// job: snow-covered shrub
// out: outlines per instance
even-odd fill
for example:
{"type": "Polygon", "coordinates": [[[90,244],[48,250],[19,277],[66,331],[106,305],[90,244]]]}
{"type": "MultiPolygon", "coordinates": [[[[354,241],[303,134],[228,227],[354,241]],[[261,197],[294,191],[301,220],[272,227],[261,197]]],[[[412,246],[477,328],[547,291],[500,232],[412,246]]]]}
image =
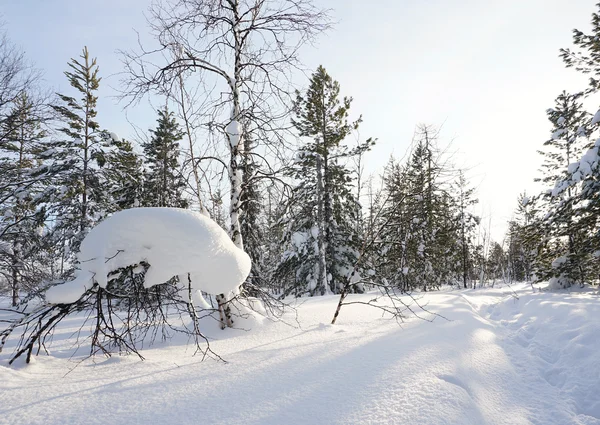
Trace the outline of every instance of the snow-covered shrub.
{"type": "Polygon", "coordinates": [[[243,283],[250,271],[250,259],[247,254],[235,246],[226,233],[218,224],[203,215],[188,210],[173,208],[136,208],[118,212],[92,229],[83,241],[78,256],[79,266],[74,280],[48,289],[47,300],[52,303],[67,303],[74,302],[95,285],[105,289],[109,281],[119,277],[114,271],[144,263],[148,265],[143,282],[145,289],[164,283],[177,276],[184,276],[181,280],[187,284],[187,274],[190,273],[192,290],[218,294],[233,291],[243,283]]]}
{"type": "MultiPolygon", "coordinates": [[[[35,347],[42,348],[58,323],[70,314],[89,310],[88,318],[91,323],[91,353],[133,352],[139,355],[138,349],[142,344],[159,336],[166,338],[178,331],[186,333],[194,340],[199,351],[205,355],[211,353],[207,340],[199,328],[199,310],[211,308],[201,293],[222,294],[237,290],[249,274],[251,265],[247,254],[235,246],[223,229],[207,217],[187,210],[172,208],[136,208],[118,212],[92,229],[82,242],[77,258],[79,263],[73,280],[49,288],[46,294],[48,303],[30,311],[14,322],[0,334],[0,351],[10,335],[16,331],[19,336],[17,349],[11,361],[26,353],[28,363],[35,347]],[[188,314],[192,325],[180,319],[188,314]]],[[[219,305],[221,314],[225,310],[219,305]]]]}

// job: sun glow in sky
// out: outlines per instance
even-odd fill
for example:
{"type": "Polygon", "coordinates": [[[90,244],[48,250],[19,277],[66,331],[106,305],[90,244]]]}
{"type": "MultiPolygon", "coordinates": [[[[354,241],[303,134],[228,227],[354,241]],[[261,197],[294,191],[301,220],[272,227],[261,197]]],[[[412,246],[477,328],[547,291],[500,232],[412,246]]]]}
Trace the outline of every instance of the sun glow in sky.
{"type": "MultiPolygon", "coordinates": [[[[587,81],[573,70],[565,68],[558,56],[558,48],[571,46],[571,29],[588,30],[591,13],[595,10],[595,0],[488,0],[484,1],[470,0],[321,0],[319,5],[332,9],[332,15],[337,22],[334,29],[320,37],[316,45],[304,47],[301,57],[309,70],[322,64],[341,85],[342,94],[354,97],[352,113],[363,115],[360,137],[377,137],[378,143],[366,158],[366,173],[380,173],[391,155],[401,157],[409,147],[415,127],[419,122],[441,127],[439,143],[443,146],[452,142],[453,162],[466,168],[480,200],[477,212],[487,221],[491,216],[493,237],[500,242],[520,192],[536,190],[533,181],[542,160],[536,152],[549,137],[551,127],[544,114],[561,90],[576,91],[584,89],[587,81]]],[[[153,127],[156,116],[146,103],[125,110],[113,99],[122,69],[116,50],[135,48],[137,41],[136,29],[144,39],[148,33],[144,15],[150,0],[106,0],[91,2],[77,0],[21,1],[0,0],[0,14],[10,37],[45,74],[46,83],[58,92],[70,93],[64,73],[69,58],[77,56],[85,44],[97,59],[103,79],[98,109],[100,125],[132,140],[136,134],[127,119],[143,129],[153,127]]],[[[298,74],[297,85],[302,86],[308,81],[298,74]]]]}

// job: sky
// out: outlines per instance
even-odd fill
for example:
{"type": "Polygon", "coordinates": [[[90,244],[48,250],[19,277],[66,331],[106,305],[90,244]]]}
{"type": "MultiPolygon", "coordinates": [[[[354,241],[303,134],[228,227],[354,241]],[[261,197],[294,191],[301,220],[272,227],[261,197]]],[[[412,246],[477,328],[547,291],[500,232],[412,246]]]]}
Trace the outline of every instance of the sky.
{"type": "MultiPolygon", "coordinates": [[[[519,192],[537,190],[533,180],[537,176],[541,159],[537,151],[549,137],[551,127],[545,113],[561,90],[578,91],[586,87],[586,79],[571,69],[566,69],[558,57],[559,47],[570,47],[573,27],[587,32],[596,0],[384,0],[314,0],[318,6],[330,9],[336,25],[313,45],[302,48],[301,57],[308,70],[322,64],[340,84],[342,95],[353,96],[352,113],[364,117],[360,132],[361,138],[374,137],[379,141],[365,159],[367,173],[379,174],[391,156],[402,157],[409,147],[415,127],[421,123],[441,127],[439,144],[443,146],[451,143],[454,164],[467,169],[480,201],[477,211],[491,227],[493,239],[501,242],[507,221],[511,218],[519,192]]],[[[98,118],[101,126],[133,140],[135,133],[129,121],[146,130],[154,126],[155,115],[147,103],[126,109],[114,98],[122,69],[117,51],[135,48],[138,31],[143,39],[148,32],[144,14],[151,0],[105,0],[94,2],[75,0],[0,0],[0,17],[9,36],[44,73],[46,83],[58,92],[70,93],[64,73],[69,59],[78,55],[85,44],[98,61],[103,82],[99,93],[98,118]]],[[[306,86],[306,78],[299,74],[296,84],[306,86]]]]}

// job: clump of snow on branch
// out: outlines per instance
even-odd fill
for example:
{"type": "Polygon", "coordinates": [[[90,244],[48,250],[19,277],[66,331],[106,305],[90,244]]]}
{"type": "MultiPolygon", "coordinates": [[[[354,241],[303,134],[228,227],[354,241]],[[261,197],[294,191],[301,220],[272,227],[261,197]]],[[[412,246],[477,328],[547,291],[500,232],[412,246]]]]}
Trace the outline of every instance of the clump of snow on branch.
{"type": "Polygon", "coordinates": [[[92,229],[81,244],[81,250],[77,257],[80,264],[74,280],[51,288],[47,291],[46,298],[50,303],[65,303],[74,302],[96,283],[102,288],[106,287],[108,280],[107,276],[115,270],[137,264],[143,261],[151,265],[145,275],[144,286],[148,288],[166,282],[174,276],[190,273],[192,288],[214,294],[226,293],[237,289],[250,273],[251,261],[247,254],[235,246],[223,229],[204,215],[187,210],[174,208],[136,208],[118,212],[92,229]]]}
{"type": "Polygon", "coordinates": [[[595,169],[597,169],[599,162],[600,139],[597,139],[593,147],[590,148],[582,157],[578,162],[573,163],[568,165],[568,174],[567,178],[558,181],[551,193],[555,197],[561,195],[567,188],[572,186],[591,176],[595,169]]]}
{"type": "Polygon", "coordinates": [[[600,110],[598,110],[594,116],[592,120],[591,125],[598,124],[596,123],[600,122],[600,110]]]}
{"type": "Polygon", "coordinates": [[[227,126],[226,131],[229,142],[232,148],[240,146],[240,138],[241,134],[239,122],[233,118],[227,126]]]}

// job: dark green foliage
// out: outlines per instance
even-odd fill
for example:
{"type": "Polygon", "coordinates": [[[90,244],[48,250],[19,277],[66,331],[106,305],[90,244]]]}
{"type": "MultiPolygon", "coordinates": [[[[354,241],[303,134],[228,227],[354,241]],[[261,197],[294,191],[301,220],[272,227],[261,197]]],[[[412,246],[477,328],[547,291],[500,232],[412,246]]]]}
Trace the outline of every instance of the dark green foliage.
{"type": "Polygon", "coordinates": [[[425,290],[459,282],[464,285],[472,279],[473,264],[472,257],[473,244],[472,237],[478,218],[473,215],[471,210],[476,201],[462,173],[457,173],[446,164],[436,145],[436,133],[431,127],[421,126],[417,131],[415,144],[407,164],[403,165],[391,160],[384,174],[384,203],[381,221],[385,223],[379,242],[379,272],[390,284],[406,292],[418,288],[425,290]]]}
{"type": "Polygon", "coordinates": [[[537,199],[529,197],[524,193],[518,197],[518,206],[514,218],[508,224],[507,240],[508,244],[508,252],[509,280],[514,281],[531,281],[534,277],[537,263],[536,259],[538,251],[542,245],[540,230],[541,230],[540,221],[536,213],[537,211],[535,207],[537,199]]]}
{"type": "MultiPolygon", "coordinates": [[[[304,95],[298,92],[294,107],[295,117],[292,121],[300,136],[308,139],[300,148],[294,165],[290,173],[296,183],[291,198],[288,202],[285,220],[287,220],[286,243],[288,248],[276,273],[277,279],[288,281],[287,292],[299,295],[306,293],[313,294],[337,293],[343,288],[356,262],[361,241],[355,226],[358,201],[352,193],[353,179],[351,171],[346,164],[347,159],[368,150],[374,141],[370,139],[351,150],[344,142],[345,138],[360,125],[361,119],[349,123],[350,98],[339,99],[340,85],[330,77],[321,65],[312,76],[309,87],[304,95]]],[[[355,284],[354,291],[361,291],[361,285],[355,284]]]]}
{"type": "Polygon", "coordinates": [[[183,134],[173,114],[166,109],[157,111],[159,116],[156,129],[150,131],[152,136],[149,142],[143,144],[145,159],[145,166],[143,192],[141,206],[166,207],[172,207],[187,208],[188,200],[183,197],[183,191],[186,185],[180,171],[179,158],[179,142],[182,138],[183,134]]]}
{"type": "Polygon", "coordinates": [[[544,157],[543,176],[539,179],[547,188],[540,198],[541,207],[547,212],[536,230],[542,234],[543,242],[538,249],[536,262],[541,266],[536,276],[538,280],[552,279],[553,284],[560,287],[568,287],[575,283],[584,283],[589,256],[584,252],[582,244],[589,229],[585,229],[579,222],[578,215],[580,188],[576,184],[559,193],[554,188],[567,178],[570,164],[581,157],[583,150],[588,147],[591,116],[582,109],[581,94],[570,95],[564,92],[557,97],[554,108],[547,110],[548,119],[552,124],[552,137],[544,143],[545,150],[540,152],[544,157]]]}
{"type": "Polygon", "coordinates": [[[111,203],[110,212],[136,207],[140,205],[140,201],[142,197],[142,176],[143,178],[142,160],[134,150],[132,145],[129,141],[117,138],[113,138],[109,133],[105,136],[110,139],[110,145],[112,149],[106,155],[107,161],[103,171],[112,201],[111,203]]]}
{"type": "Polygon", "coordinates": [[[43,112],[38,104],[24,92],[14,101],[10,114],[0,124],[0,131],[5,135],[0,142],[0,174],[2,178],[0,185],[0,274],[6,282],[10,282],[13,306],[18,303],[20,291],[30,292],[38,288],[46,270],[40,262],[43,228],[46,215],[43,203],[44,191],[51,177],[51,173],[44,163],[46,149],[43,143],[47,133],[42,129],[43,112]]]}
{"type": "Polygon", "coordinates": [[[70,71],[64,72],[71,86],[77,93],[78,98],[59,94],[60,103],[53,106],[63,124],[59,131],[64,137],[54,143],[54,157],[60,172],[55,182],[56,188],[53,195],[52,212],[56,220],[54,230],[54,242],[68,249],[64,255],[75,252],[87,230],[104,217],[110,208],[110,199],[101,168],[105,165],[107,151],[109,147],[96,120],[97,91],[101,80],[98,76],[99,69],[95,59],[91,59],[86,46],[83,50],[80,60],[72,59],[69,65],[70,71]]]}

